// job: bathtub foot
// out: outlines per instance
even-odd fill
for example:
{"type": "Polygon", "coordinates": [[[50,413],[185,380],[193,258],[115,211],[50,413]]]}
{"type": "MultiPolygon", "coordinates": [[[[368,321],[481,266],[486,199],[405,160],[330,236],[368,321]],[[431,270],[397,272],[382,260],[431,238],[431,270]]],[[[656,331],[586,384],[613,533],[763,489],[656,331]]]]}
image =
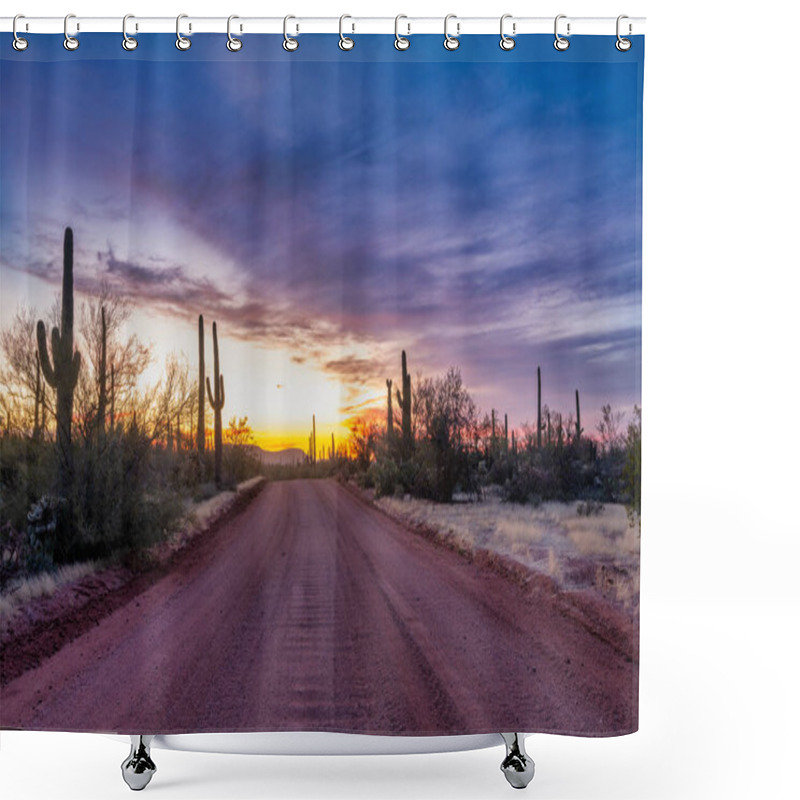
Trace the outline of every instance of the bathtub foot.
{"type": "Polygon", "coordinates": [[[129,787],[136,792],[145,788],[149,783],[157,768],[150,756],[150,745],[154,737],[153,735],[131,735],[131,750],[129,756],[121,765],[123,778],[129,787]]]}
{"type": "Polygon", "coordinates": [[[533,761],[525,750],[523,734],[514,733],[502,733],[506,748],[506,756],[501,765],[501,769],[510,785],[517,789],[524,789],[534,777],[535,766],[533,761]]]}

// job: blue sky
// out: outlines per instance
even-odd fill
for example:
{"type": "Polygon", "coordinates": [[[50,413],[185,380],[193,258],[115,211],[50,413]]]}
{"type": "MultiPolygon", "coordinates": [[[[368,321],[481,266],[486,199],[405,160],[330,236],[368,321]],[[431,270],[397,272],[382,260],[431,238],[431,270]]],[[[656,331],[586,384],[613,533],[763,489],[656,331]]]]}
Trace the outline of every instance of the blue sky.
{"type": "Polygon", "coordinates": [[[433,375],[457,364],[481,408],[507,411],[513,427],[535,416],[535,372],[542,365],[545,401],[568,412],[580,388],[585,427],[591,429],[603,402],[626,408],[640,401],[641,282],[640,277],[640,67],[632,61],[501,59],[493,36],[491,58],[450,60],[437,38],[435,55],[412,62],[350,60],[334,46],[328,60],[163,59],[72,59],[2,62],[0,309],[5,320],[19,302],[48,306],[60,280],[60,242],[67,223],[76,230],[76,289],[89,293],[106,279],[135,304],[134,325],[163,352],[183,348],[193,358],[197,313],[217,321],[228,352],[229,373],[240,372],[238,391],[229,392],[233,413],[247,414],[260,426],[289,424],[290,409],[313,409],[314,380],[328,388],[322,419],[385,398],[385,378],[399,378],[400,348],[408,351],[411,370],[433,375]],[[282,382],[293,397],[280,399],[282,422],[265,387],[282,382]]]}

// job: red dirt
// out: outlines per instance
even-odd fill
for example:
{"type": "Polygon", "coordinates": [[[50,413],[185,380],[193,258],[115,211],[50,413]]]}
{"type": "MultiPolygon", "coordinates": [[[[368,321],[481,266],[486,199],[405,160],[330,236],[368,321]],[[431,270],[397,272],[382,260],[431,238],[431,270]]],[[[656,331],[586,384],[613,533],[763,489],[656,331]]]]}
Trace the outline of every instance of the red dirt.
{"type": "Polygon", "coordinates": [[[514,730],[600,735],[635,731],[638,674],[632,633],[595,603],[574,604],[547,581],[525,579],[465,558],[406,529],[331,480],[271,483],[240,513],[196,540],[165,569],[146,575],[103,600],[110,614],[60,622],[51,633],[4,647],[0,727],[51,730],[172,733],[214,731],[318,730],[410,735],[475,733],[514,730]],[[51,656],[54,640],[63,629],[75,633],[51,656]]]}

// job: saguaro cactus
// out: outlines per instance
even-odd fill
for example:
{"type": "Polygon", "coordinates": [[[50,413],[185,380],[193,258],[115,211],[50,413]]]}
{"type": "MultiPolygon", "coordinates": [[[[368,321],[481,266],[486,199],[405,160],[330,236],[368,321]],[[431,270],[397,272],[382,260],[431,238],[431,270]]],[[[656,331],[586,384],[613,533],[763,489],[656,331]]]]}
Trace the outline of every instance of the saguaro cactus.
{"type": "Polygon", "coordinates": [[[580,439],[582,432],[583,434],[583,429],[581,428],[580,405],[579,392],[576,388],[575,392],[576,406],[576,430],[575,439],[577,443],[580,439]]]}
{"type": "Polygon", "coordinates": [[[40,402],[42,405],[42,411],[44,411],[42,400],[41,381],[41,371],[38,353],[37,351],[36,358],[36,368],[35,405],[33,436],[34,440],[38,440],[41,436],[40,417],[40,402]]]}
{"type": "Polygon", "coordinates": [[[312,414],[312,464],[316,465],[317,457],[316,430],[316,425],[315,414],[312,414]]]}
{"type": "Polygon", "coordinates": [[[541,368],[537,366],[537,448],[541,449],[542,443],[541,435],[543,429],[541,403],[541,368]]]}
{"type": "Polygon", "coordinates": [[[386,379],[387,391],[387,436],[390,443],[392,441],[394,434],[394,425],[392,401],[392,379],[386,379]]]}
{"type": "Polygon", "coordinates": [[[334,433],[332,431],[331,436],[331,460],[334,460],[336,456],[335,441],[334,433]]]}
{"type": "Polygon", "coordinates": [[[404,456],[409,458],[413,449],[413,441],[411,423],[411,406],[412,402],[411,393],[411,379],[407,369],[407,359],[405,350],[403,350],[401,359],[402,369],[402,394],[398,389],[396,393],[398,403],[401,407],[402,417],[402,425],[401,429],[402,439],[402,447],[404,456]]]}
{"type": "Polygon", "coordinates": [[[215,483],[219,486],[222,481],[222,412],[225,402],[224,377],[220,374],[219,363],[219,356],[217,330],[216,322],[212,322],[214,365],[214,388],[213,392],[208,376],[206,379],[206,387],[209,403],[214,411],[215,474],[215,483]]]}
{"type": "Polygon", "coordinates": [[[37,324],[37,340],[39,361],[44,378],[56,391],[56,442],[59,460],[59,488],[62,496],[69,497],[72,480],[71,424],[72,420],[74,392],[81,365],[81,354],[73,349],[74,334],[73,261],[73,233],[70,227],[65,230],[63,257],[61,325],[53,328],[51,334],[52,362],[48,353],[45,323],[40,319],[37,324]]]}
{"type": "Polygon", "coordinates": [[[113,359],[110,366],[110,394],[109,398],[110,402],[110,427],[113,433],[116,429],[115,402],[115,371],[113,359]]]}
{"type": "Polygon", "coordinates": [[[99,369],[99,387],[98,410],[98,432],[101,437],[105,434],[105,430],[107,399],[107,380],[106,369],[107,347],[107,326],[106,321],[105,308],[101,307],[101,351],[99,369]]]}
{"type": "Polygon", "coordinates": [[[198,452],[203,453],[205,449],[205,385],[206,381],[205,370],[204,345],[204,326],[203,317],[201,313],[198,320],[199,369],[198,400],[198,422],[196,443],[198,452]]]}

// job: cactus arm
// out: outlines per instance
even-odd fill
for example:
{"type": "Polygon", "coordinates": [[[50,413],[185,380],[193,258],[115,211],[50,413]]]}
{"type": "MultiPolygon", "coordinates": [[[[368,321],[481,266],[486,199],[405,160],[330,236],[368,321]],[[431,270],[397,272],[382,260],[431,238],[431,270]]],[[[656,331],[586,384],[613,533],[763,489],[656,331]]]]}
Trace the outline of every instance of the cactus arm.
{"type": "Polygon", "coordinates": [[[63,350],[64,341],[57,326],[52,328],[51,335],[51,347],[54,371],[58,374],[60,365],[63,361],[63,350]]]}
{"type": "Polygon", "coordinates": [[[224,408],[225,402],[225,397],[224,378],[222,374],[220,374],[219,384],[220,382],[219,391],[219,395],[218,401],[220,410],[224,408]]]}
{"type": "Polygon", "coordinates": [[[54,387],[56,386],[56,378],[54,370],[51,363],[47,348],[46,330],[43,322],[39,321],[37,325],[37,340],[41,370],[44,377],[47,383],[54,387]]]}
{"type": "Polygon", "coordinates": [[[216,410],[216,407],[213,396],[210,381],[208,375],[206,378],[206,391],[208,402],[212,409],[216,410]]]}
{"type": "Polygon", "coordinates": [[[77,383],[79,373],[81,365],[81,357],[80,352],[76,350],[73,355],[70,372],[67,383],[70,390],[74,389],[77,383]]]}

